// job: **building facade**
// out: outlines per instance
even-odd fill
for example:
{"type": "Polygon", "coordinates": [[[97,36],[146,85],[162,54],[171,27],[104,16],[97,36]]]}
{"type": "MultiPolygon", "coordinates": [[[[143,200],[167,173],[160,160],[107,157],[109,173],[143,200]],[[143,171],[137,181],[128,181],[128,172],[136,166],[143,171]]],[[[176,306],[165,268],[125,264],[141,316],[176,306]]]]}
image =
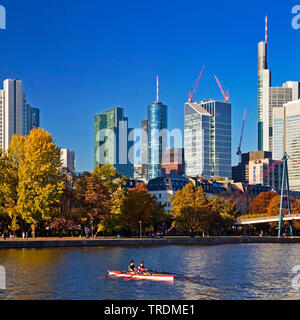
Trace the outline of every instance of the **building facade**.
{"type": "Polygon", "coordinates": [[[62,168],[68,169],[70,172],[75,173],[76,169],[76,163],[75,156],[75,152],[68,149],[62,148],[61,150],[61,154],[62,168]]]}
{"type": "Polygon", "coordinates": [[[162,174],[167,174],[184,175],[185,171],[184,150],[183,148],[167,148],[162,158],[162,174]]]}
{"type": "Polygon", "coordinates": [[[148,176],[148,120],[143,120],[142,123],[142,135],[141,140],[142,138],[141,145],[141,158],[142,162],[141,173],[141,177],[143,180],[147,180],[148,176]]]}
{"type": "Polygon", "coordinates": [[[281,186],[282,162],[272,159],[272,152],[262,151],[254,151],[256,152],[242,153],[242,162],[237,166],[232,168],[233,175],[232,176],[234,182],[238,182],[255,185],[259,185],[273,189],[280,188],[281,186]]]}
{"type": "Polygon", "coordinates": [[[258,150],[271,151],[273,150],[273,137],[275,128],[273,128],[273,108],[280,108],[287,102],[299,99],[299,82],[291,81],[284,83],[282,87],[272,87],[271,72],[268,68],[267,57],[267,40],[259,42],[258,47],[258,150]]]}
{"type": "Polygon", "coordinates": [[[3,83],[3,90],[0,90],[0,147],[3,151],[7,151],[8,147],[9,147],[12,136],[16,134],[21,136],[28,135],[33,127],[40,127],[39,114],[39,109],[31,107],[26,101],[26,96],[23,91],[23,81],[16,79],[6,79],[3,83]],[[38,120],[33,123],[32,118],[38,120]]]}
{"type": "Polygon", "coordinates": [[[232,172],[231,167],[231,104],[210,100],[197,103],[185,103],[185,119],[184,140],[185,174],[192,177],[201,176],[211,179],[215,177],[225,177],[231,179],[232,172]]]}
{"type": "Polygon", "coordinates": [[[167,106],[160,101],[156,101],[151,105],[148,106],[148,180],[156,178],[161,175],[161,170],[162,156],[164,151],[163,146],[164,130],[166,130],[168,126],[167,115],[167,106]]]}
{"type": "Polygon", "coordinates": [[[172,204],[171,206],[170,196],[174,195],[178,190],[182,190],[183,187],[189,183],[189,179],[183,176],[175,175],[165,175],[149,180],[147,187],[148,191],[151,195],[155,195],[158,203],[165,205],[165,210],[170,211],[172,210],[172,204]]]}
{"type": "Polygon", "coordinates": [[[94,120],[94,159],[95,167],[105,164],[109,164],[116,169],[119,174],[133,178],[134,174],[134,168],[133,164],[134,160],[133,156],[134,152],[133,147],[133,136],[132,138],[132,142],[129,136],[132,130],[133,129],[128,128],[128,118],[124,116],[124,109],[119,107],[115,107],[105,111],[100,114],[95,115],[94,120]]]}
{"type": "MultiPolygon", "coordinates": [[[[275,130],[274,133],[274,145],[273,147],[275,159],[282,159],[285,152],[292,158],[299,162],[300,158],[300,100],[299,100],[289,102],[282,107],[284,108],[277,108],[273,110],[274,119],[273,120],[275,130]]],[[[288,162],[290,190],[300,191],[300,166],[296,162],[290,161],[288,162]]]]}

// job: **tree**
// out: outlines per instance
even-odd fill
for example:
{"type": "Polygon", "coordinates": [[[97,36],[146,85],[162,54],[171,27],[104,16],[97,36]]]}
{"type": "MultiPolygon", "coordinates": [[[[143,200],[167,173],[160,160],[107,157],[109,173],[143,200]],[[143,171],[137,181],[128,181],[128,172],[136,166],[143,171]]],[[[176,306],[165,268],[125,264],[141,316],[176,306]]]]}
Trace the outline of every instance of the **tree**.
{"type": "Polygon", "coordinates": [[[180,230],[190,232],[193,236],[195,232],[202,232],[202,233],[210,231],[213,218],[213,214],[210,214],[209,207],[209,202],[202,188],[201,187],[197,187],[191,182],[185,186],[184,186],[182,190],[178,190],[170,199],[173,207],[173,217],[174,219],[173,226],[180,230]]]}
{"type": "Polygon", "coordinates": [[[104,223],[98,224],[98,231],[105,231],[109,232],[120,231],[122,227],[121,224],[121,202],[124,197],[126,192],[125,187],[127,179],[118,173],[116,169],[111,167],[110,164],[105,164],[100,167],[96,167],[91,175],[94,177],[104,185],[110,195],[110,219],[106,219],[104,223]]]}
{"type": "MultiPolygon", "coordinates": [[[[281,196],[277,194],[272,200],[269,205],[267,209],[267,216],[279,216],[281,197],[281,196]]],[[[300,201],[293,198],[291,198],[291,200],[292,214],[297,213],[299,212],[300,206],[300,201]]],[[[285,196],[283,204],[283,216],[287,216],[288,214],[287,198],[285,196]]],[[[278,222],[270,222],[269,225],[272,231],[275,232],[278,227],[278,222]]],[[[297,220],[293,222],[293,227],[297,229],[299,229],[300,228],[300,224],[297,220]]],[[[289,222],[284,220],[283,225],[284,226],[288,226],[289,222]]]]}
{"type": "Polygon", "coordinates": [[[62,196],[59,203],[55,209],[51,218],[49,222],[49,228],[61,231],[74,230],[80,223],[80,218],[79,210],[77,210],[77,205],[76,198],[73,186],[73,178],[72,174],[65,170],[61,170],[62,180],[64,183],[64,188],[62,196]]]}
{"type": "Polygon", "coordinates": [[[95,225],[104,224],[110,219],[111,215],[111,198],[109,193],[107,189],[102,182],[94,176],[87,176],[75,182],[75,195],[77,200],[78,206],[78,211],[81,217],[81,222],[85,224],[92,221],[95,225]]]}
{"type": "Polygon", "coordinates": [[[9,146],[7,154],[9,159],[12,160],[13,164],[18,168],[21,161],[24,160],[24,146],[26,138],[26,137],[23,136],[13,135],[9,146]]]}
{"type": "Polygon", "coordinates": [[[64,184],[61,180],[59,169],[61,167],[60,150],[55,144],[50,134],[44,130],[38,128],[34,128],[24,142],[24,154],[21,158],[18,165],[19,166],[18,175],[19,179],[18,194],[18,210],[24,220],[32,226],[32,236],[35,237],[35,230],[37,224],[50,219],[52,214],[60,200],[63,193],[64,184]]]}
{"type": "Polygon", "coordinates": [[[223,234],[232,231],[232,227],[233,225],[236,221],[238,215],[238,211],[236,207],[236,204],[229,200],[224,199],[216,197],[213,197],[210,201],[210,209],[211,211],[216,213],[216,217],[215,220],[218,224],[219,229],[223,234]]]}
{"type": "Polygon", "coordinates": [[[4,233],[8,228],[10,223],[11,230],[14,232],[18,229],[17,220],[17,211],[16,204],[17,206],[18,193],[17,189],[18,185],[18,172],[12,160],[5,153],[4,155],[0,149],[0,213],[2,228],[4,233]]]}
{"type": "Polygon", "coordinates": [[[139,222],[141,221],[143,228],[144,229],[148,227],[153,227],[163,221],[164,212],[164,208],[161,204],[157,203],[155,196],[149,194],[146,189],[142,187],[139,187],[128,191],[126,195],[121,202],[121,209],[122,225],[126,227],[130,230],[136,232],[139,230],[139,222]]]}
{"type": "Polygon", "coordinates": [[[258,214],[267,215],[267,213],[269,205],[276,196],[277,198],[278,194],[277,193],[272,191],[267,191],[269,192],[263,192],[258,195],[251,204],[251,209],[250,207],[249,215],[256,215],[258,214]]]}

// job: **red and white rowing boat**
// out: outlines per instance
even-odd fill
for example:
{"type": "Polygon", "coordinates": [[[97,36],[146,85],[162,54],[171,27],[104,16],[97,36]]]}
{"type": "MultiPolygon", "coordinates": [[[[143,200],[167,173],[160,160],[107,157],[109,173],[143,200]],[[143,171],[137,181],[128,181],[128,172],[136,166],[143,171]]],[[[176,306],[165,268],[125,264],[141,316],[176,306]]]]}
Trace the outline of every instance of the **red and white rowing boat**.
{"type": "Polygon", "coordinates": [[[109,276],[122,277],[123,277],[134,279],[145,280],[164,281],[174,281],[174,275],[153,274],[131,274],[124,271],[108,271],[109,276]]]}

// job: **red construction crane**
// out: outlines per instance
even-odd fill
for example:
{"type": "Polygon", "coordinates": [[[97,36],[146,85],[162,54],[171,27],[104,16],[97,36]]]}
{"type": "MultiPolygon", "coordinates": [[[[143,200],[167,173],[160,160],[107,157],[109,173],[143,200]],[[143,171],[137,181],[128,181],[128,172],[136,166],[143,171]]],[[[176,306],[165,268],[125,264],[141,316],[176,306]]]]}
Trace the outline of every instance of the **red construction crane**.
{"type": "Polygon", "coordinates": [[[226,104],[229,100],[229,93],[227,89],[226,93],[226,95],[223,89],[219,80],[216,75],[214,76],[222,93],[226,104]]]}
{"type": "Polygon", "coordinates": [[[193,93],[192,95],[190,91],[189,96],[189,102],[192,103],[193,101],[194,96],[196,92],[198,86],[204,70],[205,68],[205,66],[203,66],[203,67],[197,81],[196,85],[194,89],[193,93]]]}
{"type": "Polygon", "coordinates": [[[241,147],[244,131],[246,117],[247,113],[247,109],[245,109],[244,114],[242,125],[242,129],[240,139],[239,145],[237,150],[237,154],[240,158],[240,164],[242,159],[241,158],[242,154],[241,147]]]}

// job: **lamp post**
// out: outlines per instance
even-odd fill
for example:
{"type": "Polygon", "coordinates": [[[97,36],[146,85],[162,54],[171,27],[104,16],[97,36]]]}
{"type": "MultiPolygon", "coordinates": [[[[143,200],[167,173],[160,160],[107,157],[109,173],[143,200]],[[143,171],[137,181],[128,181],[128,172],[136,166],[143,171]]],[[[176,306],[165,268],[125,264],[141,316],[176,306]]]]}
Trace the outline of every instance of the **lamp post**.
{"type": "Polygon", "coordinates": [[[139,221],[140,229],[140,238],[142,238],[142,221],[139,221]]]}
{"type": "Polygon", "coordinates": [[[91,220],[92,224],[92,239],[94,236],[94,228],[93,219],[91,220]]]}

